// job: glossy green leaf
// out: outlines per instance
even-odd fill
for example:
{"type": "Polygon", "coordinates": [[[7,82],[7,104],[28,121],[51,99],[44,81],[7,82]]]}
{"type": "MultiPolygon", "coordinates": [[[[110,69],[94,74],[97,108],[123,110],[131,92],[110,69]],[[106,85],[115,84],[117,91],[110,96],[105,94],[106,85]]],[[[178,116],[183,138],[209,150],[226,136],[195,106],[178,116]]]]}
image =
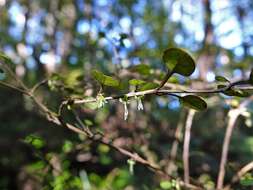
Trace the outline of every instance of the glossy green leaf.
{"type": "Polygon", "coordinates": [[[177,73],[184,76],[189,76],[194,72],[195,68],[195,62],[193,58],[185,51],[181,49],[177,48],[168,48],[170,49],[166,49],[163,53],[163,58],[162,56],[163,61],[166,65],[169,70],[169,72],[176,73],[177,73]]]}
{"type": "Polygon", "coordinates": [[[205,110],[207,108],[207,104],[201,97],[193,95],[187,95],[179,98],[180,102],[182,105],[196,110],[199,111],[205,110]]]}
{"type": "Polygon", "coordinates": [[[129,79],[129,84],[135,86],[141,85],[145,83],[145,81],[137,79],[131,79],[130,81],[129,79]]]}
{"type": "Polygon", "coordinates": [[[92,70],[92,73],[91,73],[94,79],[95,79],[102,85],[114,87],[118,87],[120,84],[120,82],[118,80],[106,75],[105,75],[101,72],[96,70],[92,70]]]}
{"type": "Polygon", "coordinates": [[[216,81],[221,82],[231,82],[229,80],[222,76],[216,76],[215,79],[216,81]]]}

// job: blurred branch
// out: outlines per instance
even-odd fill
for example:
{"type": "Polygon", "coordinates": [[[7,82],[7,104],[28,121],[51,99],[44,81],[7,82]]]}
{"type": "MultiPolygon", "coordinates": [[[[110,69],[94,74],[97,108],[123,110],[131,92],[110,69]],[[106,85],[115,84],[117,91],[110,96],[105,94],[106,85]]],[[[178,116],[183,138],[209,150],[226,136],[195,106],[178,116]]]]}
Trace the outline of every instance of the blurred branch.
{"type": "Polygon", "coordinates": [[[234,175],[231,181],[228,185],[225,186],[224,190],[229,190],[231,187],[231,185],[239,181],[243,175],[244,175],[248,172],[252,170],[253,170],[253,161],[252,161],[246,165],[239,170],[236,174],[237,175],[234,175]]]}
{"type": "Polygon", "coordinates": [[[182,135],[182,129],[184,124],[185,116],[186,114],[184,110],[180,113],[180,115],[179,119],[175,133],[175,140],[173,141],[170,153],[167,172],[170,174],[174,171],[176,166],[175,161],[177,153],[179,142],[181,141],[182,135]]]}
{"type": "Polygon", "coordinates": [[[191,109],[190,109],[188,114],[187,117],[185,127],[184,141],[183,150],[183,157],[184,175],[184,181],[185,183],[189,183],[190,179],[189,168],[189,149],[190,143],[191,131],[192,123],[194,118],[195,112],[196,114],[195,110],[191,109]]]}
{"type": "Polygon", "coordinates": [[[13,85],[0,81],[0,85],[1,85],[8,88],[18,91],[21,93],[28,95],[26,91],[19,88],[13,85]]]}
{"type": "Polygon", "coordinates": [[[32,89],[31,90],[32,95],[39,87],[47,83],[48,81],[48,79],[45,79],[41,81],[34,85],[32,89]]]}
{"type": "Polygon", "coordinates": [[[229,146],[233,130],[235,126],[237,120],[240,115],[245,111],[245,107],[253,100],[253,96],[252,96],[248,98],[241,103],[238,108],[233,109],[228,112],[229,119],[225,135],[223,143],[221,159],[220,163],[220,167],[217,181],[217,185],[216,189],[219,190],[223,188],[224,179],[225,175],[225,168],[227,161],[229,146]]]}

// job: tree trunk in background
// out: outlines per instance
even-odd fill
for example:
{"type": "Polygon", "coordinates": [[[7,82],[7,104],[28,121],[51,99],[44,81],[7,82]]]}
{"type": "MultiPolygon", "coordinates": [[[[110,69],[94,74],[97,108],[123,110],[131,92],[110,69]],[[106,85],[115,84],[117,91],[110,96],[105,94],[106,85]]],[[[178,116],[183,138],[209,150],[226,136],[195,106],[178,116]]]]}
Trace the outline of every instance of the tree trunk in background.
{"type": "Polygon", "coordinates": [[[199,74],[201,79],[205,81],[207,80],[207,74],[210,68],[215,66],[214,61],[215,63],[215,55],[213,51],[212,50],[211,44],[213,43],[214,37],[213,30],[213,26],[211,22],[212,13],[211,9],[210,0],[203,0],[203,4],[205,17],[204,26],[204,30],[205,36],[204,36],[202,52],[197,60],[199,68],[199,74]]]}

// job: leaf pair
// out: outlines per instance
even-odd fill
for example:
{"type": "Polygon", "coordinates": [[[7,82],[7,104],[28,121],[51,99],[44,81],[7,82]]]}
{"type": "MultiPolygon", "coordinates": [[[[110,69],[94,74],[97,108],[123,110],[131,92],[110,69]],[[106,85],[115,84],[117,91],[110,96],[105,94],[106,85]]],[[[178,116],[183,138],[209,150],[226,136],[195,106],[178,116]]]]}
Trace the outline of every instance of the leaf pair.
{"type": "MultiPolygon", "coordinates": [[[[195,68],[195,62],[193,58],[185,51],[181,49],[177,48],[169,48],[163,52],[163,54],[162,58],[164,63],[168,69],[168,71],[166,76],[162,82],[159,88],[161,88],[167,81],[172,75],[176,73],[187,77],[191,75],[194,72],[195,68]]],[[[187,95],[182,97],[176,96],[178,97],[181,104],[192,109],[199,111],[201,111],[207,108],[207,104],[206,103],[201,97],[194,95],[187,95]]]]}

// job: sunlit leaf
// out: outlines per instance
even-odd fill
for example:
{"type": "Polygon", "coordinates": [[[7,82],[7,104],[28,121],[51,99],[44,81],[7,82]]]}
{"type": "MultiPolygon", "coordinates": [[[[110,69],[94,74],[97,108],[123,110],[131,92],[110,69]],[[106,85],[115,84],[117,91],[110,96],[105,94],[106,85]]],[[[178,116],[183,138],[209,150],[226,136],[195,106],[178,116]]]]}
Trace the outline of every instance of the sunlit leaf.
{"type": "Polygon", "coordinates": [[[141,85],[145,83],[145,81],[137,79],[131,79],[130,81],[129,79],[129,84],[135,86],[141,85]]]}
{"type": "Polygon", "coordinates": [[[63,145],[62,148],[63,152],[66,153],[70,152],[73,148],[73,143],[71,141],[67,140],[66,140],[63,145]]]}
{"type": "Polygon", "coordinates": [[[172,184],[170,181],[161,181],[160,184],[161,189],[165,190],[169,190],[172,189],[173,185],[172,184]]]}
{"type": "Polygon", "coordinates": [[[140,74],[145,75],[149,75],[151,71],[151,67],[149,65],[145,64],[140,64],[136,65],[130,68],[130,71],[139,73],[140,74]]]}
{"type": "Polygon", "coordinates": [[[118,80],[106,75],[105,75],[101,72],[96,70],[92,70],[92,73],[91,73],[94,79],[95,79],[102,85],[114,87],[118,87],[120,84],[120,82],[118,80]]]}
{"type": "Polygon", "coordinates": [[[31,135],[27,136],[24,140],[24,142],[29,144],[33,146],[34,148],[39,149],[43,148],[45,146],[45,142],[41,137],[34,135],[31,135]]]}
{"type": "Polygon", "coordinates": [[[231,82],[229,80],[222,76],[216,76],[215,79],[216,81],[221,82],[231,82]]]}
{"type": "Polygon", "coordinates": [[[141,91],[153,89],[157,88],[159,85],[155,83],[149,82],[144,83],[146,84],[140,85],[142,86],[138,89],[141,91]]]}
{"type": "Polygon", "coordinates": [[[240,184],[243,186],[253,186],[253,178],[252,174],[248,173],[246,174],[245,175],[245,176],[240,179],[240,184]]]}
{"type": "Polygon", "coordinates": [[[179,98],[181,99],[179,99],[181,104],[185,106],[196,110],[199,111],[205,110],[207,108],[207,104],[201,97],[193,95],[187,95],[185,96],[179,98]]]}
{"type": "Polygon", "coordinates": [[[184,76],[189,76],[194,72],[195,68],[195,62],[191,56],[185,51],[181,49],[177,48],[168,48],[170,49],[166,49],[163,53],[163,58],[162,56],[163,61],[166,65],[169,70],[169,72],[176,73],[177,73],[184,76]]]}

